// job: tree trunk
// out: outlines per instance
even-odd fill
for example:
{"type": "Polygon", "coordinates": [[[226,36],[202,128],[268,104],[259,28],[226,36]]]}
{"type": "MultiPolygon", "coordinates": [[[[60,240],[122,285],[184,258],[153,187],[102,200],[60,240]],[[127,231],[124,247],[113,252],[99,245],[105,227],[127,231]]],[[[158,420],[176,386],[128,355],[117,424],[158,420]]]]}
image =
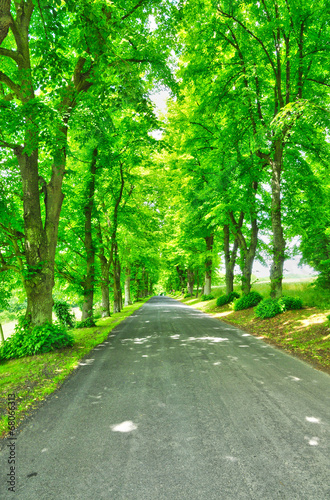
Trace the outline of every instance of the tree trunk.
{"type": "Polygon", "coordinates": [[[122,307],[122,293],[120,280],[121,278],[121,269],[119,260],[118,256],[118,252],[117,243],[115,243],[114,254],[114,313],[117,313],[121,311],[122,307]]]}
{"type": "Polygon", "coordinates": [[[206,295],[210,295],[211,293],[212,271],[212,254],[213,248],[214,236],[213,234],[205,238],[207,255],[205,262],[205,280],[203,293],[206,295]]]}
{"type": "Polygon", "coordinates": [[[145,274],[144,292],[144,297],[147,297],[149,293],[149,274],[147,271],[145,274]]]}
{"type": "Polygon", "coordinates": [[[225,268],[226,295],[233,292],[234,280],[234,270],[236,262],[237,253],[238,247],[238,241],[236,237],[234,241],[232,250],[230,250],[230,236],[229,225],[227,224],[223,226],[224,238],[224,246],[225,268]]]}
{"type": "Polygon", "coordinates": [[[184,270],[182,270],[177,264],[176,269],[179,277],[180,283],[179,288],[182,294],[185,290],[185,281],[184,270]]]}
{"type": "MultiPolygon", "coordinates": [[[[52,322],[52,308],[53,304],[52,291],[54,284],[54,268],[60,210],[64,198],[61,190],[62,178],[59,173],[56,178],[52,177],[48,185],[43,179],[42,184],[46,214],[44,226],[42,221],[40,201],[38,166],[38,150],[34,151],[29,156],[19,148],[15,150],[18,161],[22,178],[24,217],[25,241],[25,253],[27,268],[23,276],[24,287],[27,295],[27,304],[26,317],[30,320],[32,325],[40,325],[46,322],[52,322]]],[[[65,161],[63,157],[58,170],[64,170],[65,161]]],[[[31,143],[27,139],[27,144],[31,143]]]]}
{"type": "Polygon", "coordinates": [[[125,289],[124,287],[125,293],[125,300],[124,305],[127,306],[132,304],[131,296],[130,291],[130,282],[131,270],[129,266],[127,266],[125,270],[125,289]]]}
{"type": "Polygon", "coordinates": [[[101,273],[101,281],[102,307],[101,305],[102,313],[101,313],[102,317],[108,317],[111,315],[110,310],[110,298],[109,294],[110,276],[110,264],[109,260],[105,257],[104,244],[102,234],[102,228],[99,220],[98,223],[98,230],[97,234],[99,251],[98,255],[100,263],[101,273]]]}
{"type": "Polygon", "coordinates": [[[82,311],[82,321],[93,317],[94,282],[95,278],[95,248],[92,235],[92,216],[94,204],[95,179],[97,155],[97,149],[95,148],[93,152],[93,158],[90,167],[90,178],[87,185],[86,194],[87,202],[84,208],[85,228],[85,233],[84,244],[86,255],[86,276],[83,283],[84,293],[84,301],[82,311]]]}
{"type": "MultiPolygon", "coordinates": [[[[251,289],[251,281],[252,269],[257,247],[258,239],[258,232],[259,230],[255,212],[254,213],[255,203],[255,198],[253,198],[251,202],[250,215],[251,220],[250,241],[250,246],[248,247],[246,239],[242,232],[242,226],[244,218],[244,212],[240,213],[239,223],[236,222],[233,212],[228,213],[232,223],[235,239],[237,239],[240,250],[240,266],[242,274],[242,283],[241,287],[244,295],[248,294],[251,289]]],[[[253,190],[252,192],[254,197],[258,186],[257,182],[253,182],[252,185],[253,190]]]]}
{"type": "Polygon", "coordinates": [[[251,290],[251,282],[252,270],[254,259],[254,255],[245,255],[242,259],[242,265],[241,269],[242,273],[242,281],[241,288],[244,295],[247,295],[251,290]]]}
{"type": "Polygon", "coordinates": [[[285,242],[283,234],[283,230],[281,216],[281,177],[282,167],[283,147],[282,143],[279,139],[275,145],[275,150],[274,159],[271,163],[272,171],[272,180],[271,184],[272,190],[271,213],[273,238],[273,260],[270,271],[271,287],[271,292],[270,294],[272,298],[279,298],[282,294],[283,269],[285,258],[285,242]]]}
{"type": "Polygon", "coordinates": [[[109,288],[109,284],[104,282],[101,282],[102,302],[102,314],[101,312],[102,317],[109,317],[111,316],[110,309],[110,305],[109,288]]]}
{"type": "Polygon", "coordinates": [[[190,269],[188,269],[187,272],[187,288],[188,294],[193,295],[193,291],[195,276],[194,271],[193,271],[190,269]]]}

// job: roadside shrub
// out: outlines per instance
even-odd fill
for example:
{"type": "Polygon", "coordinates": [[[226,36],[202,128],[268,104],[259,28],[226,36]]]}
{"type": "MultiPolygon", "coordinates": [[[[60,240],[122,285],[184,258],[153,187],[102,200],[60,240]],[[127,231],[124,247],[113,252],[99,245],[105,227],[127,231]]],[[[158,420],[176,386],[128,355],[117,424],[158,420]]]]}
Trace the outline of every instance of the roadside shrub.
{"type": "Polygon", "coordinates": [[[95,322],[93,317],[89,317],[83,321],[81,321],[76,324],[76,328],[89,328],[95,326],[95,322]]]}
{"type": "Polygon", "coordinates": [[[330,323],[330,315],[328,315],[327,318],[329,321],[330,323]]]}
{"type": "Polygon", "coordinates": [[[219,307],[226,304],[233,302],[233,301],[235,298],[239,298],[240,296],[238,293],[234,292],[230,292],[229,294],[223,295],[217,298],[216,305],[219,307]]]}
{"type": "Polygon", "coordinates": [[[280,304],[278,300],[270,298],[267,298],[260,301],[255,310],[255,315],[260,318],[264,319],[273,317],[283,312],[283,309],[280,304]]]}
{"type": "Polygon", "coordinates": [[[73,336],[64,328],[62,324],[55,323],[53,324],[49,323],[39,326],[31,327],[30,323],[23,317],[21,317],[16,326],[14,334],[3,342],[0,348],[0,359],[9,359],[49,352],[53,350],[68,346],[72,346],[74,342],[73,336]]]}
{"type": "Polygon", "coordinates": [[[201,297],[202,302],[203,301],[206,301],[211,300],[215,298],[212,294],[208,294],[208,295],[203,294],[201,297]]]}
{"type": "Polygon", "coordinates": [[[286,296],[282,296],[278,301],[283,311],[301,309],[303,304],[302,305],[302,300],[299,298],[292,297],[286,296]]]}
{"type": "Polygon", "coordinates": [[[255,291],[251,291],[248,295],[244,295],[236,301],[235,300],[234,306],[234,310],[237,311],[245,309],[256,306],[263,298],[259,293],[255,291]]]}
{"type": "Polygon", "coordinates": [[[192,294],[186,293],[184,296],[184,298],[188,298],[192,297],[192,294]]]}
{"type": "Polygon", "coordinates": [[[70,306],[67,302],[63,301],[55,301],[53,307],[55,311],[58,321],[64,325],[69,328],[73,328],[75,324],[75,317],[70,311],[70,306]]]}

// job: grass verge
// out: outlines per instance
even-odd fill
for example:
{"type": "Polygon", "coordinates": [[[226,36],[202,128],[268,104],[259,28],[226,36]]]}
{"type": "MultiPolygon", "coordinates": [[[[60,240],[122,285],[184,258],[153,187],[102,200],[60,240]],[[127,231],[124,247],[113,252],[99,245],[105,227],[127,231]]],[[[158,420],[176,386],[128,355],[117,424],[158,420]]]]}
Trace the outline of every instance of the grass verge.
{"type": "Polygon", "coordinates": [[[104,341],[108,336],[111,330],[143,305],[147,298],[130,306],[125,307],[122,311],[108,318],[101,319],[96,322],[96,326],[92,328],[76,329],[72,331],[75,341],[73,346],[48,353],[1,362],[0,367],[0,438],[4,437],[8,429],[7,402],[8,394],[15,394],[16,408],[15,421],[16,429],[24,418],[31,414],[47,396],[57,390],[64,381],[79,365],[80,360],[96,346],[104,341]]]}
{"type": "Polygon", "coordinates": [[[301,310],[287,311],[272,318],[266,319],[255,318],[254,308],[234,312],[232,305],[225,305],[221,307],[216,307],[216,299],[207,302],[203,302],[198,298],[188,298],[184,299],[179,295],[172,296],[187,304],[192,306],[228,323],[236,325],[251,334],[259,337],[263,337],[265,341],[284,349],[292,354],[296,355],[310,363],[316,368],[326,372],[330,374],[330,323],[326,316],[330,313],[330,308],[305,307],[301,310]]]}

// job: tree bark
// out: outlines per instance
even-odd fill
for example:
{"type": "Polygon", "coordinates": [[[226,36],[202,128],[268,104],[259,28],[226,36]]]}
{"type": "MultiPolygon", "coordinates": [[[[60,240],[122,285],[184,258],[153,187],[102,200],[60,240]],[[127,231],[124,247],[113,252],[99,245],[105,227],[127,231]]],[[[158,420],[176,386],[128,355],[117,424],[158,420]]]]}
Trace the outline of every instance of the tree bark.
{"type": "Polygon", "coordinates": [[[187,271],[187,288],[188,294],[193,295],[193,290],[195,278],[195,274],[193,270],[189,269],[187,271]]]}
{"type": "Polygon", "coordinates": [[[233,292],[234,282],[234,270],[236,262],[238,246],[238,241],[236,237],[234,240],[233,247],[230,251],[230,235],[229,224],[225,224],[223,228],[224,236],[224,246],[225,268],[226,295],[233,292]]]}
{"type": "Polygon", "coordinates": [[[184,294],[185,287],[185,283],[184,270],[177,265],[176,268],[178,275],[180,281],[179,288],[182,294],[183,292],[184,294]]]}
{"type": "Polygon", "coordinates": [[[205,262],[205,280],[203,293],[206,295],[210,295],[211,293],[212,271],[212,254],[214,238],[213,234],[205,238],[207,255],[205,262]]]}
{"type": "Polygon", "coordinates": [[[120,279],[121,281],[121,268],[118,256],[117,242],[115,245],[114,252],[114,259],[113,263],[114,275],[114,284],[113,288],[114,294],[114,313],[117,313],[121,311],[122,307],[122,293],[120,279]]]}
{"type": "Polygon", "coordinates": [[[82,311],[82,321],[93,317],[94,282],[95,280],[95,248],[92,235],[92,218],[94,203],[95,181],[97,154],[97,149],[95,148],[93,152],[93,158],[90,167],[90,178],[88,182],[86,192],[87,202],[84,208],[85,228],[85,233],[84,244],[86,255],[86,275],[83,284],[84,301],[82,311]]]}
{"type": "Polygon", "coordinates": [[[126,266],[125,271],[125,300],[124,305],[127,306],[132,304],[130,289],[130,282],[131,270],[129,266],[126,266]]]}
{"type": "MultiPolygon", "coordinates": [[[[252,269],[257,247],[258,239],[258,233],[259,229],[256,217],[252,209],[251,214],[250,247],[248,247],[246,239],[243,234],[241,229],[244,217],[243,211],[241,212],[239,222],[236,222],[233,212],[229,214],[233,227],[234,235],[237,239],[240,250],[240,266],[242,274],[242,282],[241,286],[243,294],[246,295],[251,291],[251,283],[252,269]]],[[[253,183],[253,188],[255,192],[257,188],[257,183],[253,183]]]]}
{"type": "Polygon", "coordinates": [[[12,19],[10,11],[11,1],[12,0],[0,0],[0,46],[2,42],[6,37],[8,33],[10,24],[12,23],[12,19]]]}
{"type": "MultiPolygon", "coordinates": [[[[110,307],[110,298],[109,289],[109,285],[106,281],[110,278],[108,278],[104,280],[102,279],[101,286],[102,300],[102,304],[101,308],[102,310],[102,314],[101,312],[102,317],[109,317],[111,316],[110,307]]],[[[109,277],[109,269],[107,273],[109,277]]]]}
{"type": "Polygon", "coordinates": [[[273,238],[273,260],[270,271],[271,287],[271,292],[270,294],[272,298],[279,298],[282,294],[282,290],[283,270],[285,258],[285,239],[284,241],[281,213],[281,177],[283,153],[283,145],[281,140],[277,140],[275,144],[274,160],[271,161],[272,175],[271,188],[272,186],[271,214],[273,238]]]}

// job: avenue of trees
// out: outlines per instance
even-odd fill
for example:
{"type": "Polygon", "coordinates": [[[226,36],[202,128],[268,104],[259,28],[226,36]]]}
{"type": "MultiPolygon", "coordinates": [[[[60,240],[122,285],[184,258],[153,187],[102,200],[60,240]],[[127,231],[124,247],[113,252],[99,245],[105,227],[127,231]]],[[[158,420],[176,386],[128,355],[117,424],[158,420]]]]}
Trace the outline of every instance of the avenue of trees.
{"type": "Polygon", "coordinates": [[[210,294],[216,268],[225,267],[226,294],[233,291],[235,273],[239,275],[243,294],[249,293],[254,259],[271,258],[271,297],[281,297],[284,262],[289,255],[289,243],[295,238],[304,261],[319,271],[318,285],[330,288],[330,182],[329,178],[330,2],[325,0],[196,1],[144,0],[22,1],[0,0],[0,309],[5,309],[13,290],[22,289],[26,298],[26,317],[33,326],[51,322],[55,294],[80,297],[82,319],[92,322],[96,298],[101,304],[103,317],[120,310],[123,304],[152,293],[157,282],[166,290],[183,290],[210,294]],[[149,96],[165,86],[171,93],[166,116],[158,119],[149,96]],[[157,128],[162,130],[162,140],[155,140],[157,128]]]}

